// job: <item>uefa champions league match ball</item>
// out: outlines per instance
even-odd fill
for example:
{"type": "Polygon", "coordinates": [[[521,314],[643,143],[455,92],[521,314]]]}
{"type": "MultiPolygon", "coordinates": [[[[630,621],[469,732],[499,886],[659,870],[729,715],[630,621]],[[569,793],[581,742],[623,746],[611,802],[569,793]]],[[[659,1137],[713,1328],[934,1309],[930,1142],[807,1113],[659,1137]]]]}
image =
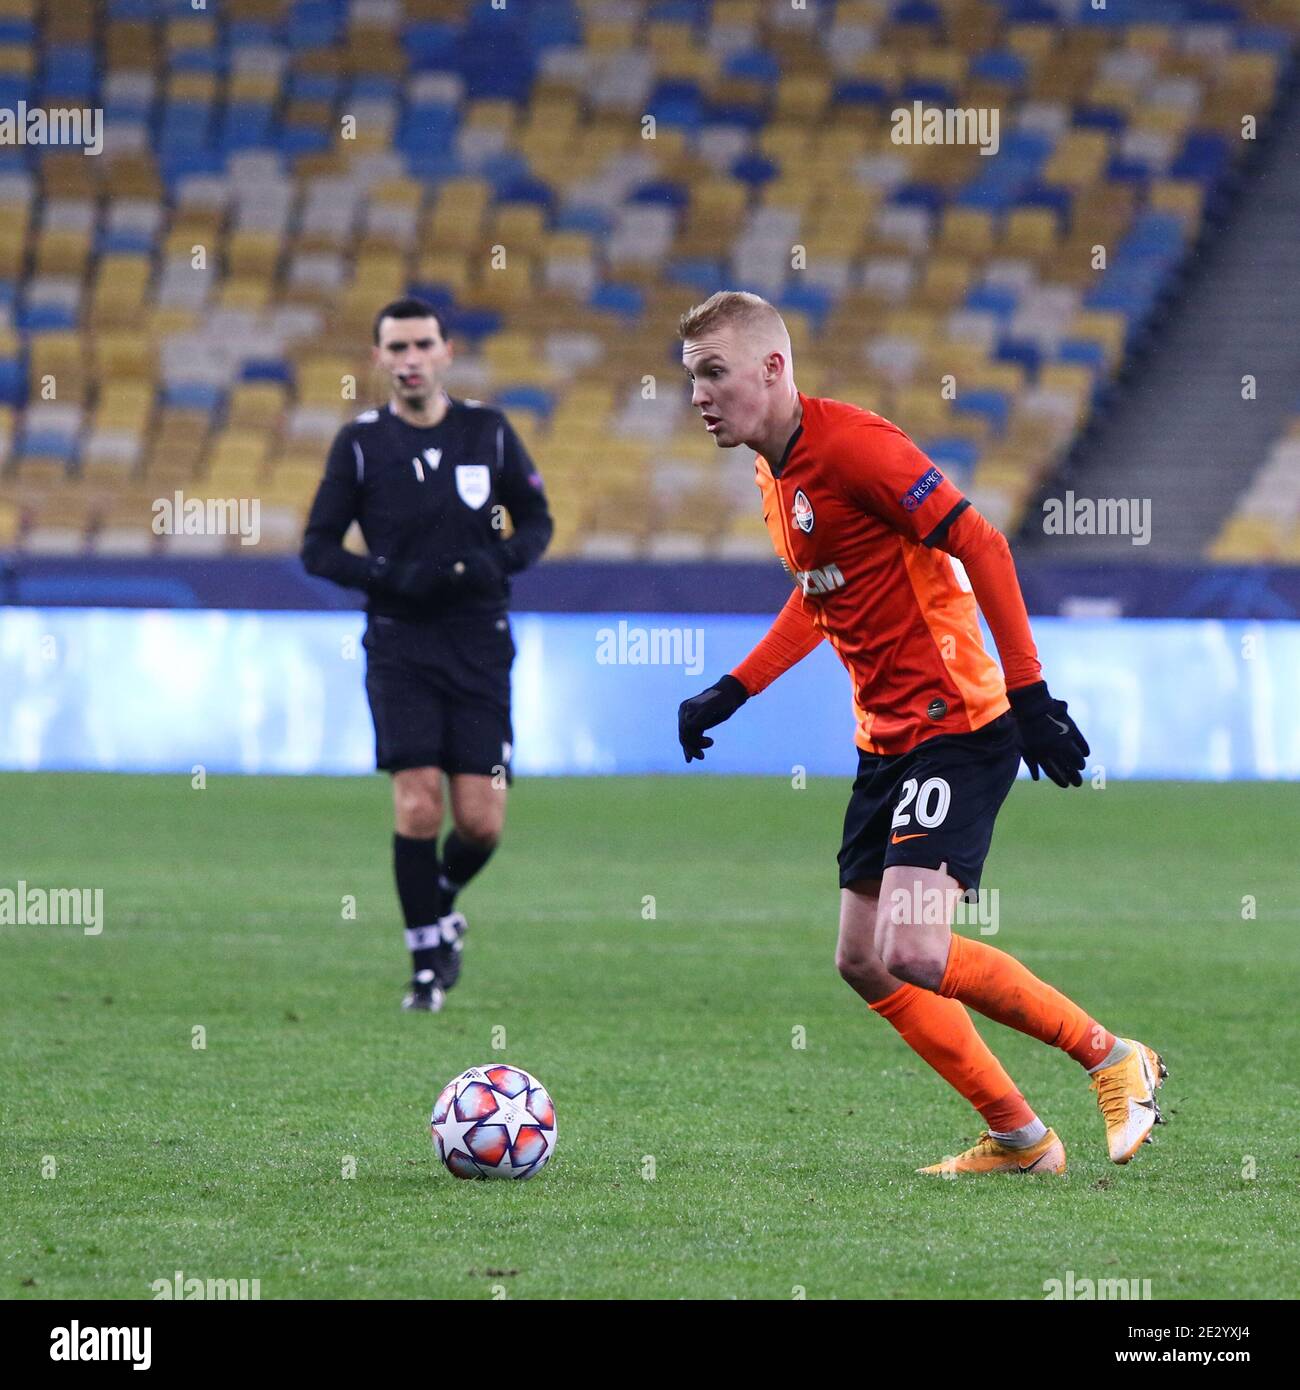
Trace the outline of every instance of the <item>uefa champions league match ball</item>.
{"type": "Polygon", "coordinates": [[[547,1090],[529,1073],[509,1064],[469,1068],[447,1084],[436,1099],[431,1118],[432,1142],[438,1157],[450,1172],[460,1178],[532,1179],[546,1164],[554,1152],[557,1133],[555,1107],[547,1090]]]}

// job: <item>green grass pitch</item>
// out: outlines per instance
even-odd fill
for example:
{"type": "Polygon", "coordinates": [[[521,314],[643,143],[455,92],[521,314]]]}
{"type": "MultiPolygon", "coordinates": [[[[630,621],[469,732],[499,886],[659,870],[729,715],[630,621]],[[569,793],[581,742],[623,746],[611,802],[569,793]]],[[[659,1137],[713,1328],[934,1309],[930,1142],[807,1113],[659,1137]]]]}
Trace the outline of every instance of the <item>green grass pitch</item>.
{"type": "Polygon", "coordinates": [[[980,1122],[834,974],[836,848],[848,780],[728,779],[699,774],[675,779],[524,780],[514,788],[503,849],[462,900],[471,923],[462,980],[439,1017],[399,1011],[407,970],[390,870],[389,794],[385,779],[214,779],[4,775],[0,885],[103,887],[105,929],[94,938],[73,927],[0,926],[3,1008],[0,1297],[150,1297],[157,1278],[257,1278],[263,1297],[908,1297],[1042,1299],[1047,1279],[1149,1279],[1154,1298],[1297,1295],[1297,926],[1294,786],[1111,784],[1103,791],[1018,783],[1000,817],[984,884],[1000,894],[998,944],[1116,1029],[1156,1045],[1172,1068],[1161,1099],[1170,1122],[1125,1170],[1108,1164],[1094,1096],[1066,1056],[981,1019],[978,1026],[1070,1154],[1069,1178],[926,1179],[912,1172],[970,1142],[980,1122]],[[550,1167],[531,1183],[462,1183],[436,1166],[426,1125],[436,1091],[465,1066],[506,1059],[536,1073],[556,1097],[560,1142],[550,1167]]]}

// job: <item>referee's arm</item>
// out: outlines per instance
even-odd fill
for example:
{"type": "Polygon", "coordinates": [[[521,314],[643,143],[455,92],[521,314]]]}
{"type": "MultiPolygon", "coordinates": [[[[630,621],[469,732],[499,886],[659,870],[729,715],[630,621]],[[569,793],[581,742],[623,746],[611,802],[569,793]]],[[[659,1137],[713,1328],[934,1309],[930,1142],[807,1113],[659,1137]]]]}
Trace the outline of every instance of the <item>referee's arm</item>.
{"type": "Polygon", "coordinates": [[[540,475],[522,443],[509,423],[503,419],[498,440],[501,457],[498,491],[513,524],[514,534],[503,542],[501,548],[507,573],[516,573],[535,563],[549,544],[554,528],[540,475]]]}
{"type": "Polygon", "coordinates": [[[337,435],[329,453],[325,471],[311,508],[301,549],[301,560],[307,572],[347,587],[369,591],[372,585],[372,563],[368,558],[345,550],[342,541],[357,514],[360,501],[355,450],[346,429],[337,435]]]}

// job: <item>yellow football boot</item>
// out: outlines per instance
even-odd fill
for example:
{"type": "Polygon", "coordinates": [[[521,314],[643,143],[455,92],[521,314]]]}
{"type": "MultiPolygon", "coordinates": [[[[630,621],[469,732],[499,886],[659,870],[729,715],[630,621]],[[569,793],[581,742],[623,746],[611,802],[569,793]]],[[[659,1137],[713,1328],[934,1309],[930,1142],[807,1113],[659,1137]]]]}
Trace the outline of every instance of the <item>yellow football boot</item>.
{"type": "Polygon", "coordinates": [[[1110,1160],[1117,1164],[1127,1164],[1143,1143],[1151,1141],[1151,1132],[1156,1124],[1165,1123],[1154,1094],[1162,1084],[1168,1070],[1159,1055],[1152,1049],[1134,1039],[1123,1039],[1131,1049],[1129,1055],[1120,1061],[1095,1073],[1090,1085],[1097,1093],[1099,1107],[1106,1127],[1110,1160]]]}
{"type": "Polygon", "coordinates": [[[947,1158],[940,1163],[915,1170],[920,1173],[948,1176],[969,1173],[973,1174],[1003,1172],[1065,1174],[1067,1170],[1065,1149],[1054,1130],[1048,1129],[1044,1137],[1033,1146],[1026,1148],[1004,1147],[985,1130],[974,1146],[957,1156],[947,1158]]]}

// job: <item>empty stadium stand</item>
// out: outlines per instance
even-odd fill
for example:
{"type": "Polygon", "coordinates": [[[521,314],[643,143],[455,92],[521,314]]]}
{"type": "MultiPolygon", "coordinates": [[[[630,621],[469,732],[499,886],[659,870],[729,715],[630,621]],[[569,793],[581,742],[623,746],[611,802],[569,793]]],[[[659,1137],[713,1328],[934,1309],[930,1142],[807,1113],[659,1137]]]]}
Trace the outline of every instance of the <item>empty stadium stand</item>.
{"type": "MultiPolygon", "coordinates": [[[[1105,395],[1198,234],[1207,200],[1240,156],[1243,110],[1266,122],[1300,36],[1300,0],[1128,0],[1095,10],[1087,0],[847,0],[795,6],[763,0],[508,0],[227,0],[197,11],[185,0],[0,0],[0,105],[102,109],[103,153],[58,146],[0,146],[0,547],[35,554],[239,553],[233,537],[154,535],[151,502],[174,492],[261,499],[263,551],[292,551],[334,430],[376,397],[367,364],[371,315],[380,302],[413,288],[447,311],[458,354],[451,390],[504,406],[542,467],[559,526],[552,554],[666,559],[768,555],[749,471],[734,454],[720,460],[688,408],[674,328],[682,310],[720,287],[756,289],[787,315],[802,390],[850,399],[897,420],[1002,528],[1012,529],[1105,395]],[[997,154],[966,144],[897,144],[891,112],[914,104],[997,112],[997,154]]],[[[1214,551],[1236,557],[1248,540],[1244,521],[1214,551]]]]}

